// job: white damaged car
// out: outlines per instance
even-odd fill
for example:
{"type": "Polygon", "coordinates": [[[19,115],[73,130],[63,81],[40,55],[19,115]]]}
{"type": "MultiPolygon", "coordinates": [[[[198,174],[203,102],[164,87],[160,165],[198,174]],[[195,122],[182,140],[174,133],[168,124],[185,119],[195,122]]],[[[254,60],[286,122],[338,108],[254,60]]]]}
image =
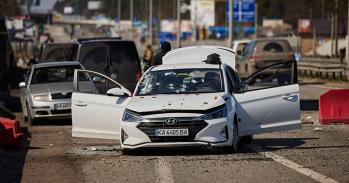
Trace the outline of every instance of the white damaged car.
{"type": "MultiPolygon", "coordinates": [[[[121,148],[125,150],[129,150],[146,147],[171,147],[194,146],[225,147],[233,151],[238,150],[240,139],[251,140],[253,134],[284,130],[301,129],[299,97],[299,87],[297,83],[297,70],[295,61],[288,61],[272,65],[260,70],[242,81],[232,67],[220,58],[220,54],[203,52],[200,57],[205,58],[187,63],[176,63],[172,60],[167,62],[165,57],[163,65],[150,68],[142,77],[133,94],[124,87],[106,76],[92,71],[82,70],[75,70],[74,83],[75,90],[72,96],[72,118],[73,122],[72,137],[82,137],[112,139],[120,140],[121,148]],[[99,85],[100,91],[93,93],[86,93],[79,90],[79,75],[84,73],[89,75],[92,81],[99,85]]],[[[176,59],[171,53],[169,58],[176,59]]]]}

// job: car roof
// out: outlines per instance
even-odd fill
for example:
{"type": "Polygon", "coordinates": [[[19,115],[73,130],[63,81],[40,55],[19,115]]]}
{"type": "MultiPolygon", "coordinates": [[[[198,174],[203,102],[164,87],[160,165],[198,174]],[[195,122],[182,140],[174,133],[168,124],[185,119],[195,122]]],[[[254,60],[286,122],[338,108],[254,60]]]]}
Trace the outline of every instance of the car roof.
{"type": "Polygon", "coordinates": [[[81,65],[79,62],[71,61],[61,61],[57,62],[47,62],[39,63],[34,65],[34,68],[40,68],[51,67],[62,66],[66,66],[81,65]]]}
{"type": "Polygon", "coordinates": [[[163,57],[163,65],[172,64],[182,64],[191,63],[195,64],[202,63],[202,61],[206,60],[208,55],[215,53],[220,55],[220,56],[222,63],[225,63],[229,65],[233,68],[235,68],[235,54],[231,48],[220,46],[188,46],[190,47],[185,47],[176,49],[169,52],[163,57]]]}
{"type": "Polygon", "coordinates": [[[174,69],[181,69],[202,68],[206,68],[210,69],[210,68],[214,69],[218,69],[220,68],[220,64],[215,64],[197,63],[188,63],[186,64],[166,64],[153,67],[151,71],[169,70],[174,69]]]}
{"type": "Polygon", "coordinates": [[[237,43],[248,43],[252,41],[248,39],[242,39],[240,40],[235,40],[232,42],[237,43]]]}

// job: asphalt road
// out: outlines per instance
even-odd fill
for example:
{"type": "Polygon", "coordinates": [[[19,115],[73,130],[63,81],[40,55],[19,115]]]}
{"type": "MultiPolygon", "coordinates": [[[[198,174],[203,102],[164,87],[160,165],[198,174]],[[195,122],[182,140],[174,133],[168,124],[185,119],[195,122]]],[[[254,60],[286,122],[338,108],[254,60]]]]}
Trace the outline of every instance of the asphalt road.
{"type": "Polygon", "coordinates": [[[317,105],[319,95],[331,88],[348,88],[348,85],[336,84],[308,83],[300,87],[303,129],[294,131],[265,134],[255,136],[254,144],[242,147],[238,153],[231,154],[222,150],[192,149],[172,149],[140,151],[129,155],[122,155],[117,142],[108,140],[100,140],[77,138],[71,138],[71,121],[43,121],[38,125],[28,127],[18,109],[18,97],[8,98],[8,102],[12,102],[11,109],[16,112],[26,136],[23,141],[25,146],[20,149],[0,149],[0,182],[268,182],[349,182],[349,125],[337,125],[319,126],[318,121],[317,105]]]}

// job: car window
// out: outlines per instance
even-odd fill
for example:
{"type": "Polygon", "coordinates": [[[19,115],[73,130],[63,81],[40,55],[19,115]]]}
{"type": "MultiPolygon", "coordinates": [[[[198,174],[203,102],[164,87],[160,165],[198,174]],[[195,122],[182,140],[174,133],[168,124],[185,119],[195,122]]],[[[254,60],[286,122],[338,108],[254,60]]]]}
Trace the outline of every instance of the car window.
{"type": "Polygon", "coordinates": [[[247,43],[239,43],[237,47],[237,50],[235,51],[241,51],[241,53],[243,53],[245,46],[246,48],[247,43]]]}
{"type": "Polygon", "coordinates": [[[95,73],[86,71],[80,71],[79,74],[78,86],[79,90],[78,92],[85,93],[91,93],[92,90],[95,94],[97,94],[106,95],[106,94],[109,89],[116,88],[122,88],[113,81],[100,74],[95,73]],[[80,81],[84,81],[82,77],[86,75],[88,75],[91,80],[89,81],[91,82],[82,82],[80,81]],[[92,83],[93,87],[91,87],[91,85],[92,83]],[[93,88],[93,91],[92,89],[90,88],[93,88]]]}
{"type": "Polygon", "coordinates": [[[48,44],[43,47],[40,59],[40,61],[67,61],[69,60],[69,56],[68,58],[70,52],[71,46],[70,44],[51,44],[53,45],[48,44]]]}
{"type": "Polygon", "coordinates": [[[107,47],[108,46],[103,43],[92,43],[88,44],[85,44],[81,45],[81,52],[80,57],[79,59],[81,64],[88,70],[92,70],[97,72],[104,73],[108,66],[107,65],[107,47]]]}
{"type": "Polygon", "coordinates": [[[249,90],[253,90],[269,88],[276,87],[285,86],[295,84],[297,83],[296,79],[297,77],[295,70],[294,62],[282,62],[284,63],[275,64],[268,67],[254,74],[245,80],[245,83],[248,89],[249,90]]]}
{"type": "Polygon", "coordinates": [[[254,42],[251,42],[247,44],[245,50],[244,49],[244,54],[242,55],[247,56],[252,55],[254,48],[254,44],[255,46],[254,42]]]}
{"type": "MultiPolygon", "coordinates": [[[[60,66],[50,67],[38,68],[34,69],[34,71],[31,80],[31,84],[43,84],[47,83],[66,82],[71,82],[73,81],[74,73],[74,69],[81,69],[81,67],[77,65],[73,65],[75,66],[60,66]]],[[[83,78],[81,79],[87,80],[86,76],[85,78],[83,78]]]]}
{"type": "Polygon", "coordinates": [[[257,41],[256,48],[256,53],[259,54],[264,52],[271,53],[275,53],[288,52],[292,51],[292,49],[289,44],[288,41],[284,40],[265,40],[261,41],[257,41]]]}
{"type": "Polygon", "coordinates": [[[235,88],[239,88],[241,85],[241,80],[239,76],[237,74],[231,67],[227,67],[227,70],[229,74],[232,79],[234,87],[235,88]]]}
{"type": "Polygon", "coordinates": [[[224,86],[222,77],[222,73],[220,69],[173,69],[169,70],[153,71],[147,73],[143,78],[138,87],[135,95],[145,95],[168,94],[178,94],[201,93],[205,93],[224,92],[224,86]]]}

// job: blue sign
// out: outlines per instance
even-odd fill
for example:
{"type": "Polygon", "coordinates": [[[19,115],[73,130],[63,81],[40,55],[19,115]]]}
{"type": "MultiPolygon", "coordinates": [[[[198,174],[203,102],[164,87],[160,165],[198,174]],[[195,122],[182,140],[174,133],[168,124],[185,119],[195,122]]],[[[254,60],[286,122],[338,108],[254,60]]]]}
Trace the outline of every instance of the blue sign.
{"type": "MultiPolygon", "coordinates": [[[[234,20],[234,21],[241,22],[254,22],[255,20],[255,0],[234,0],[233,8],[234,20]]],[[[227,0],[226,3],[226,17],[228,21],[229,19],[229,0],[227,0]]]]}

